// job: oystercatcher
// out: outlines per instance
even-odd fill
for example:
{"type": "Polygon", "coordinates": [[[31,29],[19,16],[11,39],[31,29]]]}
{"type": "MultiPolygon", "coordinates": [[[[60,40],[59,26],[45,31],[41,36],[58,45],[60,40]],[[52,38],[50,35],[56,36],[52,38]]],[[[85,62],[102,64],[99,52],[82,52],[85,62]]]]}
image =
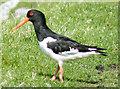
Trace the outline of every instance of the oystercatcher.
{"type": "Polygon", "coordinates": [[[99,54],[105,56],[106,56],[105,52],[101,52],[100,50],[105,50],[107,49],[99,48],[96,46],[89,46],[83,45],[69,38],[59,34],[57,34],[49,29],[47,25],[46,26],[46,21],[45,17],[43,13],[37,10],[33,9],[28,11],[27,16],[24,20],[13,29],[11,30],[13,31],[15,30],[27,22],[30,21],[33,23],[36,34],[38,41],[40,47],[43,53],[48,56],[56,60],[57,62],[58,60],[58,67],[56,72],[55,73],[55,74],[50,80],[54,81],[56,78],[56,76],[59,70],[60,70],[60,76],[59,74],[60,82],[63,82],[63,68],[62,66],[64,61],[76,60],[82,58],[87,57],[91,55],[94,55],[99,54]]]}

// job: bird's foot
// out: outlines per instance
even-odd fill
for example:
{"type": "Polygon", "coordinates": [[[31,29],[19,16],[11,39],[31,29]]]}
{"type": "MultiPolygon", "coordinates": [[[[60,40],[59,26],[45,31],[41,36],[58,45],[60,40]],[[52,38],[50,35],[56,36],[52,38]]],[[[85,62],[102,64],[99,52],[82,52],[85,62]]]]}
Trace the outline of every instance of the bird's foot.
{"type": "Polygon", "coordinates": [[[59,79],[60,77],[60,82],[63,83],[63,68],[64,67],[60,66],[60,72],[59,79]]]}
{"type": "Polygon", "coordinates": [[[57,78],[54,76],[49,80],[53,81],[57,78]]]}
{"type": "Polygon", "coordinates": [[[62,84],[63,82],[63,75],[59,75],[60,81],[62,84]]]}
{"type": "Polygon", "coordinates": [[[60,82],[63,83],[63,79],[60,79],[60,82]]]}

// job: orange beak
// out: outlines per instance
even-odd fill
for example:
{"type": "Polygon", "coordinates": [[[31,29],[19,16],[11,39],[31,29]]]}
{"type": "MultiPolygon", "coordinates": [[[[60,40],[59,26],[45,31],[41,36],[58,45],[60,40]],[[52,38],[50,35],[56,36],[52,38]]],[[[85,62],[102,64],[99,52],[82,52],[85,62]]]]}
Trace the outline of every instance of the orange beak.
{"type": "Polygon", "coordinates": [[[14,28],[11,30],[14,31],[23,25],[30,20],[28,19],[30,18],[26,18],[14,28]]]}

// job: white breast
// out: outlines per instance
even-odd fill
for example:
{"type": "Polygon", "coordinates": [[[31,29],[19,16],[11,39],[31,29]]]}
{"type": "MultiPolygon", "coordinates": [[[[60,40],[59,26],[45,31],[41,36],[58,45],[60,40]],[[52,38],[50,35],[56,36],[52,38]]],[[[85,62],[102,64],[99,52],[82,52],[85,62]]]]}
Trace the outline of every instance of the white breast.
{"type": "Polygon", "coordinates": [[[39,45],[42,51],[45,55],[50,56],[51,52],[54,52],[49,48],[47,47],[47,43],[50,42],[54,42],[58,40],[51,37],[48,37],[46,38],[42,41],[40,43],[38,40],[39,44],[39,45]]]}

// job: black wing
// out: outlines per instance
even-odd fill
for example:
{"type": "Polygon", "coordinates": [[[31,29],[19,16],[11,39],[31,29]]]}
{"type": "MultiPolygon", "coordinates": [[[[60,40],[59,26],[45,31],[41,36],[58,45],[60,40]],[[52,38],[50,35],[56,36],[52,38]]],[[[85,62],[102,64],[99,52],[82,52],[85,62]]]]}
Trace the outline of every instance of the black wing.
{"type": "Polygon", "coordinates": [[[101,55],[107,56],[103,53],[105,52],[101,52],[98,50],[104,50],[106,49],[98,48],[95,46],[89,46],[83,45],[75,41],[70,39],[67,37],[66,37],[59,35],[59,38],[56,40],[58,41],[52,42],[47,43],[47,47],[53,50],[53,52],[58,54],[62,52],[69,51],[70,51],[70,48],[78,49],[80,51],[78,52],[82,52],[95,51],[101,53],[101,55]]]}

